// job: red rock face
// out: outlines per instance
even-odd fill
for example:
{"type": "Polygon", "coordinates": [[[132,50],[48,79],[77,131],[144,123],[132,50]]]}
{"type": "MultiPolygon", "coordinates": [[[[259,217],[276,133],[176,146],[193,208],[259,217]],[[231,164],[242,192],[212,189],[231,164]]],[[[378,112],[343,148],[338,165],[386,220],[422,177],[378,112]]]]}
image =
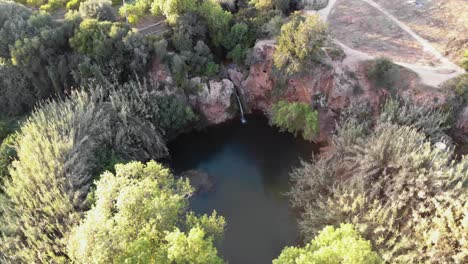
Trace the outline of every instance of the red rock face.
{"type": "MultiPolygon", "coordinates": [[[[230,74],[232,80],[241,89],[249,109],[262,111],[268,114],[272,105],[279,100],[285,100],[291,102],[300,102],[311,103],[313,95],[320,94],[327,98],[325,107],[319,110],[320,133],[316,139],[317,143],[330,143],[339,113],[353,103],[368,103],[374,112],[374,116],[377,118],[382,105],[390,94],[387,90],[374,86],[367,78],[367,71],[368,63],[359,63],[356,68],[351,70],[345,65],[338,61],[329,61],[331,66],[318,66],[312,69],[306,77],[288,79],[286,88],[279,97],[274,95],[275,83],[277,79],[272,70],[275,45],[274,41],[258,41],[254,48],[256,62],[250,68],[245,80],[241,82],[233,80],[232,76],[238,79],[242,74],[230,74]]],[[[399,95],[410,98],[417,103],[439,107],[447,103],[447,97],[445,93],[438,89],[421,85],[418,76],[414,73],[402,68],[400,75],[402,79],[398,85],[405,87],[398,90],[399,95]]]]}

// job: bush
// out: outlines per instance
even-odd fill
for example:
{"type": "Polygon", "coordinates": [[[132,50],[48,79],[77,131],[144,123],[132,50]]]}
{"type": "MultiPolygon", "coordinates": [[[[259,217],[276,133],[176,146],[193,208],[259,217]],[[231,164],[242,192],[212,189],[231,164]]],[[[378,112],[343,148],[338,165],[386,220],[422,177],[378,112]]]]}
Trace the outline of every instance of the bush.
{"type": "Polygon", "coordinates": [[[301,231],[306,239],[312,239],[325,225],[336,225],[340,223],[352,223],[360,231],[364,238],[370,240],[379,254],[388,262],[405,263],[462,263],[466,258],[466,226],[462,223],[467,216],[466,211],[468,204],[465,182],[468,176],[468,160],[466,156],[459,162],[452,161],[453,149],[438,148],[426,139],[428,135],[421,133],[427,125],[420,126],[417,119],[398,126],[387,122],[401,122],[401,120],[383,118],[369,134],[363,133],[358,122],[349,122],[342,126],[334,143],[336,151],[331,157],[320,159],[313,164],[307,164],[292,173],[294,184],[290,195],[293,205],[303,210],[299,223],[301,231]]]}
{"type": "Polygon", "coordinates": [[[8,200],[7,209],[0,221],[0,250],[8,261],[28,263],[43,262],[63,262],[67,261],[66,238],[71,228],[78,223],[82,211],[87,208],[86,199],[92,179],[97,171],[104,168],[107,164],[96,164],[99,160],[98,151],[104,149],[108,149],[119,157],[129,160],[147,160],[152,158],[156,159],[168,155],[161,129],[176,129],[186,123],[190,116],[191,111],[173,100],[157,102],[156,93],[149,93],[147,88],[136,83],[131,83],[120,87],[102,87],[94,88],[92,93],[79,92],[72,94],[67,100],[53,101],[36,110],[22,127],[16,142],[18,157],[10,170],[11,180],[5,181],[5,193],[8,200]],[[168,119],[169,112],[175,109],[178,114],[168,119]]]}
{"type": "Polygon", "coordinates": [[[465,50],[464,53],[463,60],[462,58],[461,65],[465,71],[468,71],[468,50],[465,50]]]}
{"type": "Polygon", "coordinates": [[[450,128],[449,120],[451,116],[450,111],[446,111],[442,109],[433,108],[429,106],[415,104],[407,100],[388,99],[382,108],[379,120],[380,123],[390,123],[402,126],[409,126],[413,127],[425,135],[434,143],[441,141],[448,143],[452,141],[446,133],[450,128]]]}
{"type": "Polygon", "coordinates": [[[14,15],[0,13],[0,19],[3,23],[0,32],[0,58],[1,91],[0,100],[5,113],[12,115],[22,114],[30,110],[37,101],[48,98],[53,94],[61,95],[69,86],[73,84],[71,74],[71,62],[74,56],[70,52],[68,40],[71,36],[77,23],[75,19],[68,19],[61,23],[56,22],[50,15],[42,13],[28,13],[21,8],[5,5],[0,8],[3,12],[3,7],[14,15]]]}
{"type": "Polygon", "coordinates": [[[274,37],[279,36],[281,32],[281,29],[282,25],[286,22],[283,20],[285,20],[281,15],[277,15],[272,18],[266,23],[263,26],[262,24],[261,30],[262,34],[266,36],[271,38],[274,37]]]}
{"type": "Polygon", "coordinates": [[[232,19],[232,14],[228,12],[223,10],[221,6],[214,0],[206,0],[199,6],[197,11],[204,19],[207,23],[208,30],[211,42],[216,47],[221,46],[222,42],[229,30],[230,23],[232,19]]]}
{"type": "Polygon", "coordinates": [[[307,140],[312,140],[317,134],[319,129],[318,124],[318,113],[311,108],[307,103],[299,103],[301,102],[290,103],[283,101],[281,101],[272,106],[272,110],[273,112],[272,123],[279,127],[282,130],[292,133],[296,136],[298,133],[302,133],[303,138],[307,140]]]}
{"type": "Polygon", "coordinates": [[[157,163],[152,161],[144,165],[138,162],[116,165],[116,171],[115,175],[109,172],[104,173],[96,185],[96,205],[87,213],[85,218],[80,225],[73,230],[68,244],[68,252],[74,262],[81,263],[137,262],[150,263],[223,263],[214,246],[214,238],[223,234],[210,232],[214,230],[224,231],[225,220],[214,213],[212,216],[197,217],[188,213],[188,199],[193,191],[188,181],[183,179],[176,180],[168,169],[157,163]],[[180,220],[186,218],[186,223],[180,220]]]}
{"type": "Polygon", "coordinates": [[[399,76],[398,68],[390,59],[386,58],[378,58],[371,62],[370,66],[367,73],[368,77],[373,83],[375,86],[380,87],[387,89],[390,89],[391,92],[395,93],[394,89],[392,89],[395,83],[399,76]]]}
{"type": "Polygon", "coordinates": [[[461,98],[463,103],[466,104],[468,103],[468,74],[463,74],[462,76],[458,77],[458,80],[454,88],[455,93],[461,98]]]}
{"type": "Polygon", "coordinates": [[[327,26],[322,22],[318,16],[308,16],[304,18],[298,15],[294,15],[291,21],[281,27],[281,35],[279,36],[278,43],[273,59],[274,59],[274,66],[286,76],[288,77],[297,74],[302,74],[318,63],[319,63],[323,54],[322,48],[328,37],[327,26]]]}
{"type": "Polygon", "coordinates": [[[180,52],[185,51],[191,51],[196,42],[201,41],[207,44],[207,35],[208,31],[206,22],[202,18],[201,16],[196,13],[192,12],[188,12],[178,17],[172,26],[173,30],[173,34],[171,38],[172,45],[180,52]]]}
{"type": "Polygon", "coordinates": [[[71,0],[66,4],[66,8],[69,10],[78,10],[80,6],[80,4],[85,0],[71,0]]]}
{"type": "Polygon", "coordinates": [[[316,263],[345,264],[364,263],[368,264],[377,263],[384,263],[376,252],[372,251],[371,243],[363,239],[351,224],[342,224],[337,230],[331,226],[325,227],[316,238],[302,248],[290,247],[286,247],[278,258],[273,260],[273,264],[299,264],[316,263]]]}
{"type": "Polygon", "coordinates": [[[289,10],[291,2],[290,0],[251,0],[251,3],[258,9],[276,9],[281,11],[285,14],[289,10]]]}
{"type": "Polygon", "coordinates": [[[80,15],[85,19],[96,19],[100,21],[116,21],[116,15],[114,10],[112,6],[112,2],[109,0],[88,0],[80,3],[79,10],[80,15]]]}
{"type": "Polygon", "coordinates": [[[9,168],[12,162],[16,157],[16,149],[15,151],[14,146],[16,139],[16,134],[11,134],[2,141],[0,139],[0,192],[4,191],[3,190],[3,181],[9,178],[9,168]]]}
{"type": "Polygon", "coordinates": [[[61,102],[54,102],[46,105],[31,116],[22,127],[17,139],[16,145],[18,158],[13,164],[10,171],[11,179],[5,182],[5,192],[12,210],[5,212],[1,220],[0,230],[2,234],[0,248],[9,261],[29,263],[40,262],[62,262],[66,259],[64,238],[70,228],[80,219],[77,210],[80,206],[80,196],[90,179],[88,172],[93,166],[93,151],[97,146],[95,135],[101,134],[99,130],[104,124],[104,113],[100,114],[90,97],[83,94],[78,94],[74,98],[61,102]]]}
{"type": "Polygon", "coordinates": [[[77,66],[78,70],[75,73],[75,77],[79,83],[102,75],[108,78],[113,75],[116,76],[118,81],[123,82],[128,81],[131,76],[143,74],[151,59],[154,47],[150,41],[140,34],[133,32],[129,26],[123,23],[104,21],[100,21],[93,19],[89,19],[82,22],[72,38],[70,40],[70,45],[74,50],[85,58],[80,61],[77,66]]]}

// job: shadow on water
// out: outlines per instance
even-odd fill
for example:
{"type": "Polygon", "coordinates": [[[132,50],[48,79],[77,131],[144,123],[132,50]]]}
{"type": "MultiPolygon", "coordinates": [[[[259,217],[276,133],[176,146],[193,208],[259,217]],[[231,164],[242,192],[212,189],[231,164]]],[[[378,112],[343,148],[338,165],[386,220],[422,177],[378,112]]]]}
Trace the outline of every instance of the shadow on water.
{"type": "Polygon", "coordinates": [[[248,115],[246,124],[242,124],[238,119],[216,126],[210,127],[206,130],[183,135],[169,145],[172,157],[170,162],[172,170],[177,174],[187,170],[194,169],[206,172],[213,178],[216,191],[194,197],[191,203],[192,209],[198,213],[210,213],[215,210],[225,217],[228,223],[224,240],[220,248],[222,256],[231,264],[256,264],[271,263],[272,259],[276,258],[284,246],[295,244],[298,234],[296,222],[292,213],[288,206],[288,198],[284,195],[289,189],[289,173],[292,168],[299,165],[300,159],[310,159],[312,152],[316,147],[310,143],[286,133],[281,133],[274,128],[269,126],[267,120],[263,116],[255,115],[248,115]]]}

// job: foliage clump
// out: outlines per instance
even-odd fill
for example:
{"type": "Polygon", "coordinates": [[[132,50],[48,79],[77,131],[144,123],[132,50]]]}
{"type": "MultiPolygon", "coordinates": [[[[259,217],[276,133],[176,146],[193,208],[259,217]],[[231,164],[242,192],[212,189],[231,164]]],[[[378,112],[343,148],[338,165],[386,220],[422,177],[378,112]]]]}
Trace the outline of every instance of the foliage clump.
{"type": "Polygon", "coordinates": [[[362,238],[358,231],[350,224],[341,224],[339,228],[335,228],[331,226],[327,226],[310,242],[301,248],[293,247],[286,247],[278,258],[273,260],[273,264],[309,264],[313,263],[348,264],[360,263],[373,264],[384,263],[377,253],[372,251],[372,247],[370,242],[362,238]]]}
{"type": "Polygon", "coordinates": [[[291,0],[251,0],[250,3],[256,7],[258,9],[262,10],[275,9],[279,10],[284,13],[288,12],[290,8],[291,2],[291,0]]]}
{"type": "Polygon", "coordinates": [[[280,101],[272,107],[273,114],[272,119],[272,123],[277,126],[282,130],[287,131],[296,135],[300,132],[305,140],[312,140],[317,134],[319,129],[318,124],[318,113],[312,109],[310,105],[306,103],[297,102],[291,103],[284,101],[280,101]]]}
{"type": "Polygon", "coordinates": [[[461,65],[465,71],[468,71],[468,50],[465,50],[464,52],[463,59],[461,61],[461,65]]]}
{"type": "Polygon", "coordinates": [[[85,19],[96,19],[100,21],[115,21],[117,18],[114,10],[112,6],[112,2],[109,0],[88,0],[80,3],[79,12],[81,16],[85,19]]]}
{"type": "MultiPolygon", "coordinates": [[[[459,162],[453,160],[454,153],[452,148],[432,144],[430,132],[435,130],[425,128],[436,127],[441,123],[428,124],[435,117],[444,115],[428,111],[423,122],[418,124],[418,118],[388,118],[388,113],[384,114],[374,127],[369,128],[354,120],[345,120],[340,129],[334,143],[336,151],[331,157],[317,160],[312,164],[306,164],[294,171],[292,177],[294,183],[291,193],[291,200],[293,205],[304,210],[299,223],[302,233],[307,239],[311,239],[326,225],[337,225],[341,223],[352,223],[364,238],[371,241],[375,249],[384,260],[389,262],[408,263],[440,262],[449,263],[462,263],[467,261],[467,228],[466,224],[468,204],[466,182],[468,175],[468,158],[463,156],[459,162]]],[[[409,114],[404,109],[402,113],[409,114]]]]}
{"type": "Polygon", "coordinates": [[[390,59],[386,58],[377,58],[371,62],[367,73],[368,77],[373,83],[375,86],[380,87],[387,89],[392,89],[395,83],[399,76],[399,71],[398,66],[393,63],[390,59]]]}
{"type": "MultiPolygon", "coordinates": [[[[147,89],[135,82],[119,87],[97,87],[91,92],[76,92],[67,99],[49,102],[36,110],[22,126],[16,140],[17,158],[9,171],[11,178],[5,182],[5,196],[8,201],[5,205],[5,211],[0,220],[0,251],[7,256],[8,261],[31,263],[42,262],[63,262],[68,259],[66,251],[66,239],[72,227],[78,223],[82,211],[86,209],[86,197],[96,171],[102,171],[103,164],[98,164],[98,152],[107,148],[126,160],[144,160],[161,158],[167,154],[162,128],[157,122],[161,122],[172,132],[178,125],[185,124],[185,121],[162,121],[168,119],[167,103],[158,104],[153,101],[155,93],[149,93],[147,89]],[[164,108],[160,111],[159,104],[164,108]]],[[[183,106],[183,111],[177,116],[191,115],[183,106]]],[[[170,110],[174,102],[169,102],[170,110]]]]}
{"type": "Polygon", "coordinates": [[[115,174],[108,172],[104,173],[96,184],[96,204],[86,215],[81,224],[72,230],[68,244],[68,251],[71,259],[77,263],[109,263],[113,262],[122,263],[130,262],[153,263],[223,263],[214,245],[215,238],[221,237],[225,224],[225,220],[214,213],[210,216],[197,217],[188,211],[188,197],[194,192],[188,181],[183,179],[175,179],[168,169],[152,160],[146,164],[136,162],[116,165],[115,174]]]}
{"type": "Polygon", "coordinates": [[[274,66],[282,72],[288,77],[298,74],[302,74],[309,69],[320,62],[323,55],[322,47],[325,45],[328,38],[328,33],[327,26],[322,22],[318,16],[312,15],[304,17],[297,15],[293,15],[291,21],[283,25],[281,29],[281,33],[278,40],[278,44],[273,57],[274,62],[274,66]]]}
{"type": "MultiPolygon", "coordinates": [[[[11,134],[2,141],[0,141],[0,185],[1,186],[3,186],[3,181],[9,178],[9,168],[12,162],[16,157],[17,156],[16,151],[14,148],[14,146],[16,139],[16,135],[18,134],[11,134]]],[[[0,188],[0,192],[3,192],[2,191],[1,187],[0,188]]]]}

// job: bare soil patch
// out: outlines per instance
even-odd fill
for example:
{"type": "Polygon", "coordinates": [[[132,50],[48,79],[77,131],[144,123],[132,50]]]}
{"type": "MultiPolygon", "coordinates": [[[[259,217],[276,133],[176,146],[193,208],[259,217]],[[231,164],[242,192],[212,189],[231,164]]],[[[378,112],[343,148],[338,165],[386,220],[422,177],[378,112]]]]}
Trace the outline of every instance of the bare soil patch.
{"type": "Polygon", "coordinates": [[[452,61],[458,63],[462,57],[464,50],[468,50],[468,0],[378,0],[374,0],[394,16],[404,23],[419,35],[431,43],[438,50],[452,61]]]}
{"type": "Polygon", "coordinates": [[[431,66],[439,63],[432,54],[425,52],[422,46],[411,36],[383,14],[383,13],[361,0],[338,0],[329,17],[329,22],[332,33],[338,40],[347,46],[367,53],[373,56],[383,56],[391,58],[395,61],[410,63],[414,63],[431,66]]]}

